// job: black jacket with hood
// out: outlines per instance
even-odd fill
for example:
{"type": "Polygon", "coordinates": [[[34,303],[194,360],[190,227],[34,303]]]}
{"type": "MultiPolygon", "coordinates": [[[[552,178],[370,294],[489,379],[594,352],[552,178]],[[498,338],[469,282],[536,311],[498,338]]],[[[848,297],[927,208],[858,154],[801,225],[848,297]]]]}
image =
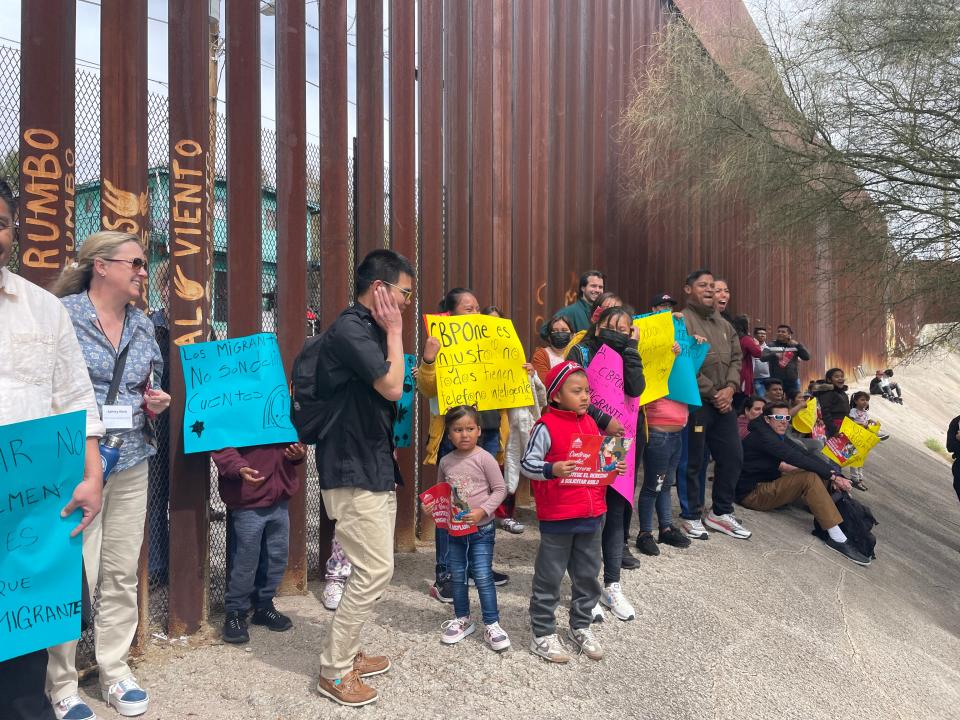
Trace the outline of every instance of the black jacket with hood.
{"type": "Polygon", "coordinates": [[[850,403],[846,385],[839,389],[832,384],[825,383],[814,386],[813,393],[817,400],[820,408],[828,437],[832,437],[838,434],[843,418],[848,416],[850,411],[850,403]]]}
{"type": "Polygon", "coordinates": [[[736,497],[738,502],[751,493],[759,483],[776,481],[782,474],[779,467],[781,462],[815,473],[827,481],[835,471],[825,458],[820,457],[799,445],[787,437],[778,435],[766,421],[763,415],[749,423],[750,432],[743,441],[743,461],[740,478],[736,488],[736,497]]]}

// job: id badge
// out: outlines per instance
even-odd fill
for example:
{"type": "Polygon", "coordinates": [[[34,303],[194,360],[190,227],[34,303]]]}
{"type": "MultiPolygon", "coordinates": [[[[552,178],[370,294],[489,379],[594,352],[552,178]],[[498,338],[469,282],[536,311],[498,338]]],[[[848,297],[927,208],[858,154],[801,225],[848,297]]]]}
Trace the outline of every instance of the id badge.
{"type": "Polygon", "coordinates": [[[133,428],[133,407],[125,405],[104,405],[102,408],[102,419],[107,430],[128,430],[133,428]]]}

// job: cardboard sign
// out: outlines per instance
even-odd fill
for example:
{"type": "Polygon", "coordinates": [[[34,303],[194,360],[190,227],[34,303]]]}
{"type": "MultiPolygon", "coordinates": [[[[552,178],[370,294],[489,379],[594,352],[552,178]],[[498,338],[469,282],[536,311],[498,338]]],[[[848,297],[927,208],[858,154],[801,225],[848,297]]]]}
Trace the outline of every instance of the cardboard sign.
{"type": "Polygon", "coordinates": [[[702,406],[702,402],[697,382],[697,376],[711,346],[707,343],[698,344],[695,339],[687,333],[683,319],[673,318],[674,325],[675,339],[680,346],[681,353],[676,356],[668,381],[669,392],[667,397],[672,400],[696,407],[702,406]]]}
{"type": "Polygon", "coordinates": [[[449,407],[461,405],[476,405],[480,411],[531,406],[534,402],[528,375],[522,366],[526,361],[524,350],[511,320],[477,314],[457,316],[427,315],[425,320],[429,334],[440,341],[440,349],[435,362],[439,413],[444,415],[449,407]]]}
{"type": "Polygon", "coordinates": [[[866,457],[872,448],[880,442],[878,435],[868,429],[861,426],[848,417],[844,417],[838,434],[826,440],[826,444],[822,451],[825,456],[842,467],[862,467],[866,457]]]}
{"type": "Polygon", "coordinates": [[[290,396],[276,335],[268,332],[221,341],[182,345],[180,350],[186,393],[183,429],[185,454],[234,447],[297,442],[297,435],[290,417],[290,396]]]}
{"type": "Polygon", "coordinates": [[[640,335],[638,348],[643,364],[645,388],[639,399],[639,405],[645,405],[669,394],[669,379],[676,357],[673,351],[673,345],[675,341],[673,319],[669,311],[634,317],[633,323],[639,330],[640,335]]]}
{"type": "Polygon", "coordinates": [[[410,447],[412,435],[413,407],[415,392],[415,384],[413,376],[413,370],[416,366],[416,355],[404,354],[405,372],[403,384],[403,394],[397,405],[397,415],[394,423],[393,434],[395,447],[400,448],[410,447]]]}
{"type": "Polygon", "coordinates": [[[423,505],[432,505],[432,515],[436,527],[447,530],[452,536],[462,536],[476,533],[477,529],[475,525],[469,525],[459,520],[471,510],[459,496],[449,483],[440,482],[418,495],[423,505]]]}
{"type": "Polygon", "coordinates": [[[82,515],[80,509],[65,519],[60,517],[60,511],[70,500],[83,475],[86,445],[86,411],[77,412],[8,425],[0,426],[0,604],[0,661],[12,658],[78,638],[80,634],[81,604],[81,536],[69,537],[82,515]]]}
{"type": "Polygon", "coordinates": [[[636,459],[633,441],[637,433],[639,408],[638,399],[626,396],[624,392],[624,374],[622,357],[615,351],[602,344],[590,362],[587,372],[592,404],[602,411],[610,415],[624,426],[624,437],[631,440],[625,460],[627,465],[626,472],[615,477],[611,484],[632,505],[634,496],[636,459]]]}
{"type": "Polygon", "coordinates": [[[632,440],[607,436],[576,434],[572,437],[568,460],[576,462],[576,467],[569,476],[560,479],[560,485],[581,485],[592,486],[612,484],[617,475],[615,464],[625,456],[632,444],[632,440]]]}

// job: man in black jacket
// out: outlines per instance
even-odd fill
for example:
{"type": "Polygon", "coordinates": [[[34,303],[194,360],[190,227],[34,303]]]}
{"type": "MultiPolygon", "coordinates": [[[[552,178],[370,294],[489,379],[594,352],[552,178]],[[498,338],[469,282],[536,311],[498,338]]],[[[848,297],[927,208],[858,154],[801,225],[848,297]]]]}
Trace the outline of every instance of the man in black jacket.
{"type": "Polygon", "coordinates": [[[948,428],[946,444],[947,450],[953,454],[954,460],[952,468],[954,480],[954,488],[960,500],[960,416],[956,416],[951,422],[948,428]]]}
{"type": "Polygon", "coordinates": [[[810,355],[807,349],[800,343],[793,340],[793,329],[788,325],[782,324],[777,327],[777,336],[761,354],[760,361],[768,363],[771,377],[780,379],[783,383],[785,391],[788,397],[792,397],[800,392],[798,360],[809,361],[810,355]]]}
{"type": "Polygon", "coordinates": [[[784,402],[771,402],[764,407],[764,415],[751,422],[749,426],[751,431],[743,441],[744,459],[736,494],[738,503],[748,508],[760,511],[769,511],[803,498],[818,522],[827,534],[825,541],[827,545],[857,564],[868,565],[871,560],[853,547],[839,527],[842,518],[827,488],[828,483],[835,490],[847,492],[851,486],[849,481],[837,473],[827,461],[799,446],[785,436],[790,421],[789,406],[784,402]]]}

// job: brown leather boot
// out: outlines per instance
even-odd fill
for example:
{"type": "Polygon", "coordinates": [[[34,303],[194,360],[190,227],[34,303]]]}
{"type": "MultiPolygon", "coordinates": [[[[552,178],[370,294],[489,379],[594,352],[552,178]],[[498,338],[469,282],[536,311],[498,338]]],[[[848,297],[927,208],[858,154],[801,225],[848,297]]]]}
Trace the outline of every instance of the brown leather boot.
{"type": "Polygon", "coordinates": [[[329,680],[321,676],[318,682],[317,689],[319,693],[342,705],[353,707],[358,707],[375,702],[378,698],[378,693],[372,688],[365,684],[355,670],[348,673],[339,680],[329,680]]]}
{"type": "Polygon", "coordinates": [[[362,678],[374,676],[385,673],[391,669],[391,661],[385,656],[366,656],[361,649],[356,655],[354,659],[353,666],[354,671],[362,678]]]}

